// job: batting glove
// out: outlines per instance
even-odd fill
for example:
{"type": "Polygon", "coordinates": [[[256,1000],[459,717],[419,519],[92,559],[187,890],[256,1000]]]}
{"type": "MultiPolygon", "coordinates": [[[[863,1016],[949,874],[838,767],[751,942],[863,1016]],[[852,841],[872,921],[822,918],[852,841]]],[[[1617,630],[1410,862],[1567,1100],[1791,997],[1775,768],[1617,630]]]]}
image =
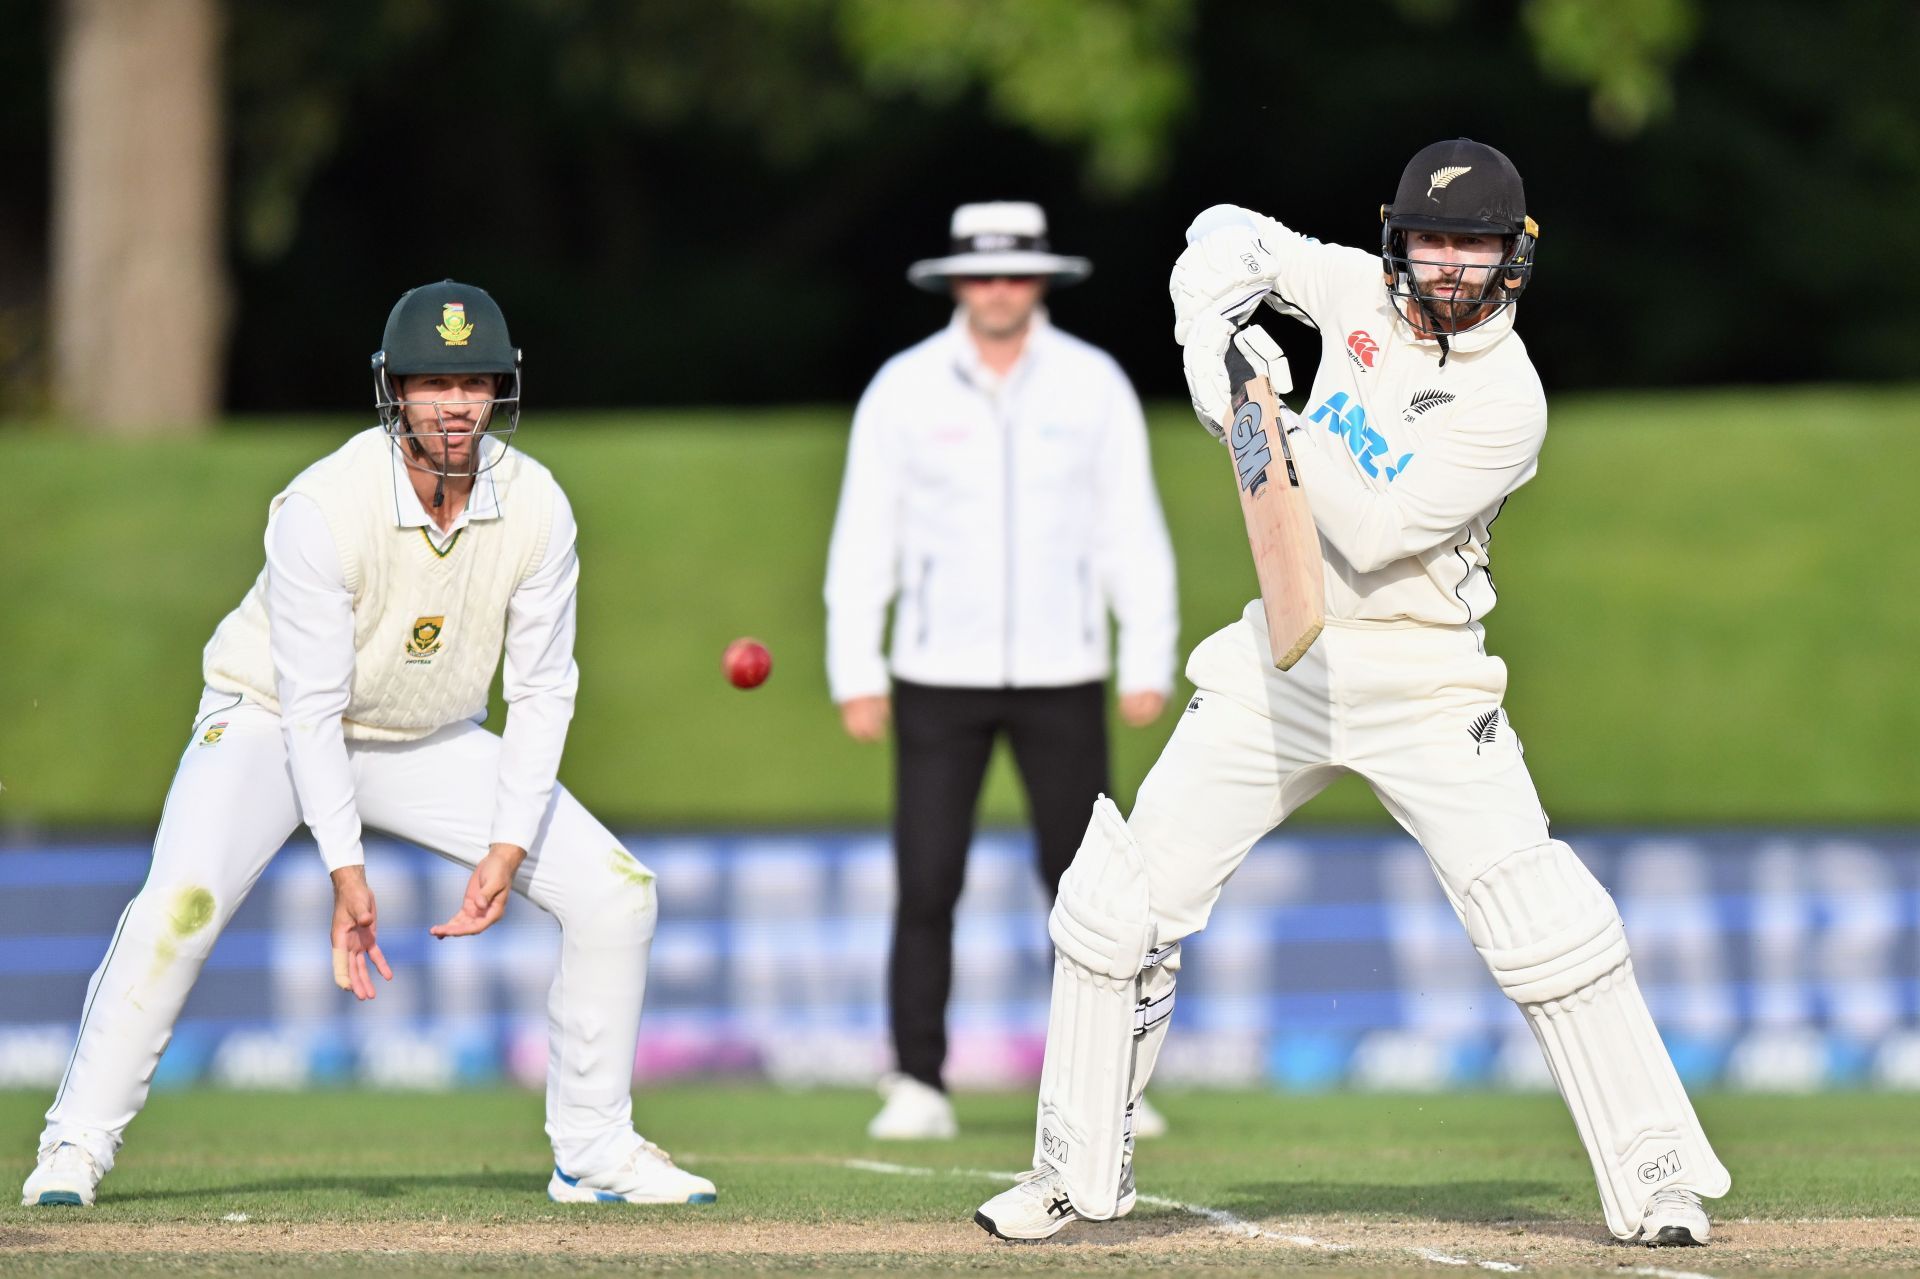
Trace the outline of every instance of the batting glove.
{"type": "Polygon", "coordinates": [[[1220,317],[1196,322],[1183,349],[1183,365],[1192,405],[1201,424],[1224,442],[1226,426],[1231,418],[1231,387],[1224,360],[1230,343],[1247,359],[1255,375],[1267,377],[1277,396],[1292,390],[1290,368],[1284,353],[1266,331],[1256,325],[1236,332],[1231,323],[1220,317]]]}
{"type": "MultiPolygon", "coordinates": [[[[1195,326],[1206,324],[1210,318],[1223,318],[1237,325],[1245,322],[1261,299],[1269,293],[1277,278],[1278,264],[1255,226],[1241,222],[1208,222],[1219,209],[1204,213],[1189,232],[1203,231],[1178,257],[1170,275],[1169,290],[1175,315],[1174,338],[1185,346],[1195,326]]],[[[1245,211],[1219,206],[1239,215],[1245,211]]]]}

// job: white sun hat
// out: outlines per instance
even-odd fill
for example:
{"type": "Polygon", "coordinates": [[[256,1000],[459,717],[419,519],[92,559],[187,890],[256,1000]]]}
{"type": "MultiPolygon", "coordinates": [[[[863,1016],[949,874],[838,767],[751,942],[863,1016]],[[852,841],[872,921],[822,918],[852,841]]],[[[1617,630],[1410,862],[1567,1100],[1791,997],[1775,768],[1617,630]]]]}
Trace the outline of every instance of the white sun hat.
{"type": "Polygon", "coordinates": [[[1075,284],[1087,278],[1093,268],[1087,258],[1056,255],[1048,250],[1045,212],[1034,202],[1004,202],[969,203],[956,208],[951,221],[951,249],[948,256],[917,261],[908,270],[908,279],[915,286],[931,292],[945,292],[952,277],[992,275],[1046,276],[1056,286],[1075,284]]]}

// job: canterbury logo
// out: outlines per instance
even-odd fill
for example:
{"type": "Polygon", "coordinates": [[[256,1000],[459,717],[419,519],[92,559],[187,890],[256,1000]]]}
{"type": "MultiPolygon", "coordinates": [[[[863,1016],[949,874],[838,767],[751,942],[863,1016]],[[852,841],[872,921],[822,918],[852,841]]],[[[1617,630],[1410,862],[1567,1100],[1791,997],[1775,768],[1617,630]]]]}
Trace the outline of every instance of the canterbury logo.
{"type": "Polygon", "coordinates": [[[1348,335],[1346,344],[1351,358],[1360,366],[1371,369],[1374,365],[1379,348],[1377,343],[1369,334],[1362,330],[1355,330],[1348,335]]]}
{"type": "Polygon", "coordinates": [[[1500,707],[1475,718],[1471,723],[1469,730],[1476,743],[1476,754],[1480,754],[1485,745],[1494,744],[1501,715],[1500,707]]]}
{"type": "Polygon", "coordinates": [[[1407,412],[1407,420],[1436,407],[1453,402],[1456,397],[1452,393],[1436,390],[1427,390],[1416,393],[1411,399],[1407,412]]]}
{"type": "Polygon", "coordinates": [[[1430,198],[1434,198],[1433,194],[1436,189],[1444,189],[1459,177],[1471,171],[1471,166],[1447,166],[1439,169],[1430,174],[1430,185],[1426,195],[1430,198]]]}

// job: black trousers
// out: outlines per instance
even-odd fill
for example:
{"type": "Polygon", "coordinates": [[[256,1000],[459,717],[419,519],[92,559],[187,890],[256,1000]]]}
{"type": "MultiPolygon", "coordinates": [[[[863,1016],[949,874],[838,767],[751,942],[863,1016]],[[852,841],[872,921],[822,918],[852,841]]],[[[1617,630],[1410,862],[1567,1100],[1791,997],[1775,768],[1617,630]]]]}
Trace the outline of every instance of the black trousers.
{"type": "Polygon", "coordinates": [[[1099,682],[1057,688],[997,689],[935,687],[896,680],[893,687],[895,761],[893,830],[898,896],[889,972],[889,1009],[900,1071],[939,1088],[947,1049],[946,1010],[951,985],[954,912],[961,891],[979,796],[996,737],[1006,734],[1027,796],[1037,844],[1038,870],[1051,897],[1082,839],[1097,795],[1109,789],[1104,684],[1099,682]]]}

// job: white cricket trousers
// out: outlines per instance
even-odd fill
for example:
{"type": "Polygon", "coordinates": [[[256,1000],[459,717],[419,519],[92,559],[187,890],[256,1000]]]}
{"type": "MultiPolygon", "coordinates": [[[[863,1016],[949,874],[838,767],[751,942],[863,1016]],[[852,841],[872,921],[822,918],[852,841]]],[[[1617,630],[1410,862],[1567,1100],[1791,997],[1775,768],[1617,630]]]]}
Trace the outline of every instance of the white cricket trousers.
{"type": "MultiPolygon", "coordinates": [[[[1702,1131],[1625,960],[1625,939],[1594,949],[1618,925],[1611,901],[1565,845],[1552,841],[1516,737],[1501,707],[1506,685],[1505,663],[1483,651],[1478,628],[1331,623],[1293,671],[1274,671],[1257,600],[1243,619],[1203,641],[1187,664],[1197,692],[1140,791],[1128,824],[1146,867],[1150,908],[1163,945],[1202,929],[1224,885],[1260,838],[1344,772],[1362,776],[1398,823],[1422,845],[1452,905],[1510,996],[1523,1004],[1593,1164],[1609,1226],[1617,1238],[1635,1237],[1656,1184],[1666,1179],[1713,1197],[1725,1193],[1730,1181],[1702,1131]]],[[[1151,1001],[1171,994],[1180,961],[1177,949],[1143,977],[1141,997],[1151,1001]]],[[[1134,1084],[1144,1089],[1169,1024],[1164,1018],[1138,1043],[1134,1084]]]]}
{"type": "Polygon", "coordinates": [[[1205,639],[1188,659],[1187,674],[1198,690],[1139,792],[1128,825],[1146,860],[1150,899],[1162,944],[1203,929],[1223,886],[1257,841],[1344,773],[1362,775],[1394,819],[1422,845],[1452,902],[1494,862],[1548,840],[1547,822],[1513,731],[1500,708],[1508,681],[1504,661],[1483,651],[1477,629],[1329,622],[1319,639],[1289,673],[1274,670],[1257,599],[1242,619],[1205,639]]]}
{"type": "MultiPolygon", "coordinates": [[[[72,1141],[110,1169],[126,1128],[142,1106],[178,1015],[216,939],[301,819],[277,714],[247,700],[208,690],[166,801],[146,883],[123,913],[104,959],[90,980],[74,1053],[47,1118],[41,1145],[72,1141]],[[207,743],[210,726],[227,725],[207,743]]],[[[545,1123],[559,1167],[575,1177],[617,1168],[640,1143],[631,1123],[632,1073],[657,903],[652,875],[564,788],[557,787],[513,889],[559,921],[561,957],[549,994],[549,1063],[545,1123]]],[[[358,809],[364,823],[471,868],[488,852],[500,738],[464,720],[415,742],[347,744],[358,809]]],[[[367,869],[378,902],[380,872],[377,861],[367,869]]],[[[485,934],[443,945],[486,945],[485,934]]],[[[309,925],[324,935],[332,919],[326,914],[309,925]]]]}

